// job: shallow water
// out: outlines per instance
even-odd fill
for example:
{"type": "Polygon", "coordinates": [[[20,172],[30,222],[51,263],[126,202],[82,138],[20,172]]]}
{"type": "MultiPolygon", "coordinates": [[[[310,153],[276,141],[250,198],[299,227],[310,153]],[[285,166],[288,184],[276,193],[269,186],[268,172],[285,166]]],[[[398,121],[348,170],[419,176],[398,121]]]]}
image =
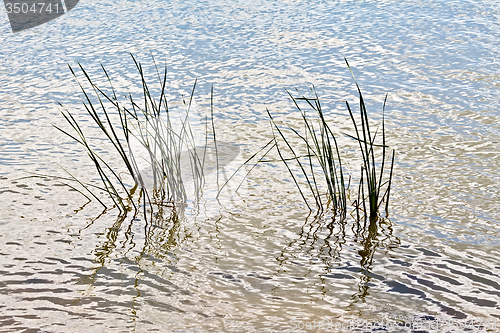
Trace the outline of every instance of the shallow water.
{"type": "MultiPolygon", "coordinates": [[[[455,1],[407,2],[384,1],[290,2],[237,2],[83,1],[72,11],[52,22],[12,35],[6,15],[1,19],[0,86],[0,192],[3,205],[0,214],[0,331],[86,332],[90,329],[113,332],[188,331],[261,332],[266,331],[348,331],[361,320],[374,325],[387,321],[400,325],[388,331],[416,331],[419,325],[489,321],[500,319],[500,266],[498,245],[499,139],[499,19],[498,4],[491,1],[455,1]],[[174,214],[166,206],[164,214],[146,222],[141,214],[120,219],[117,210],[107,210],[51,177],[19,178],[37,174],[68,177],[61,167],[80,179],[99,180],[83,150],[51,125],[66,126],[58,101],[75,114],[90,137],[99,137],[82,106],[80,91],[66,64],[76,67],[78,62],[104,86],[106,82],[98,63],[105,65],[119,94],[138,93],[140,85],[129,51],[142,62],[150,80],[156,78],[150,54],[168,65],[169,98],[173,112],[182,110],[182,96],[187,98],[197,77],[196,98],[203,110],[209,110],[210,88],[214,83],[217,138],[237,145],[242,152],[218,174],[209,174],[201,203],[174,214]],[[344,101],[356,104],[356,89],[343,57],[347,58],[367,100],[373,121],[380,120],[384,93],[389,93],[386,115],[388,142],[397,152],[389,219],[381,220],[376,230],[357,230],[351,219],[340,225],[329,216],[310,215],[283,165],[271,162],[255,168],[240,191],[234,192],[242,176],[229,184],[217,202],[216,189],[234,170],[272,137],[266,110],[294,125],[299,118],[283,87],[311,95],[308,88],[314,83],[329,118],[338,125],[339,132],[351,132],[344,101]]],[[[194,114],[194,126],[201,134],[202,116],[194,114]]],[[[359,163],[354,159],[348,166],[356,178],[359,163]]],[[[376,330],[359,324],[358,331],[376,330]]],[[[342,145],[353,144],[342,136],[342,145]]],[[[425,326],[420,331],[438,331],[425,326]]]]}

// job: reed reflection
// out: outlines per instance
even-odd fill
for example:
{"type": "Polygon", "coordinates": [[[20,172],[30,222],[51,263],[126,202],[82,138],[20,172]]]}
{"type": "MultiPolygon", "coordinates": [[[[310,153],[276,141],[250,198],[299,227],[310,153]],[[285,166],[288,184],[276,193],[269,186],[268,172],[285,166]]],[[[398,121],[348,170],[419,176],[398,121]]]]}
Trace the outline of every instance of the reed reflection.
{"type": "Polygon", "coordinates": [[[376,278],[372,271],[375,265],[374,258],[377,249],[385,250],[399,246],[400,242],[399,238],[393,235],[392,223],[388,217],[382,217],[376,216],[368,219],[364,217],[362,227],[359,220],[353,225],[352,230],[354,231],[355,241],[359,242],[361,248],[357,251],[360,257],[360,275],[358,285],[359,291],[352,296],[353,303],[361,302],[365,302],[365,298],[369,295],[369,283],[376,278]]]}
{"type": "Polygon", "coordinates": [[[372,272],[377,263],[374,257],[377,251],[385,251],[399,246],[400,242],[399,238],[393,234],[392,221],[387,217],[378,216],[370,218],[365,218],[362,209],[359,213],[360,218],[351,220],[342,218],[338,219],[335,215],[328,215],[324,213],[308,216],[301,228],[297,238],[291,241],[282,251],[277,259],[282,267],[290,263],[300,261],[304,262],[305,257],[309,264],[320,261],[322,266],[321,270],[325,271],[328,278],[344,279],[350,276],[359,280],[358,285],[359,291],[350,298],[355,302],[364,302],[365,297],[369,295],[369,283],[376,277],[372,272]],[[344,267],[341,263],[354,256],[359,258],[359,269],[355,270],[352,266],[344,267]],[[343,273],[335,273],[341,269],[343,273]]]}

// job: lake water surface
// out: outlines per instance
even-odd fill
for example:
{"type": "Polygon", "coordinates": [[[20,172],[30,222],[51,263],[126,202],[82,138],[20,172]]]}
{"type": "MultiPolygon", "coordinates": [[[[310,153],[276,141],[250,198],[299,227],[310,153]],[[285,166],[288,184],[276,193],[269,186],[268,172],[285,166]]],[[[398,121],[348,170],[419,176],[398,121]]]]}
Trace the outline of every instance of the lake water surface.
{"type": "MultiPolygon", "coordinates": [[[[0,19],[0,332],[287,332],[302,328],[306,331],[373,331],[365,325],[389,322],[397,326],[382,328],[391,332],[446,332],[444,321],[456,324],[483,323],[475,329],[498,331],[500,315],[500,199],[500,45],[500,5],[494,1],[138,1],[82,0],[72,12],[43,25],[13,35],[5,13],[0,19]],[[344,61],[346,57],[367,100],[371,119],[379,122],[385,93],[389,94],[385,115],[388,144],[397,151],[389,218],[381,221],[376,231],[357,230],[351,219],[340,225],[331,216],[310,214],[282,163],[269,163],[254,168],[241,192],[226,190],[217,202],[215,172],[207,176],[207,188],[199,206],[188,205],[184,213],[173,217],[170,212],[146,222],[141,215],[118,219],[118,210],[103,211],[101,206],[60,183],[54,176],[68,177],[63,168],[81,180],[98,181],[90,160],[79,146],[51,125],[67,128],[59,103],[75,114],[90,137],[99,135],[82,106],[80,90],[66,64],[76,67],[78,62],[100,83],[107,84],[99,63],[104,64],[120,94],[136,93],[141,85],[130,53],[142,62],[150,80],[156,79],[151,56],[168,66],[168,89],[172,110],[181,110],[182,96],[188,96],[197,78],[196,98],[201,114],[194,114],[194,127],[200,134],[202,113],[209,109],[211,85],[215,93],[215,122],[220,140],[235,144],[242,153],[219,174],[220,182],[273,137],[265,109],[291,124],[300,119],[284,88],[310,95],[309,88],[314,84],[326,113],[339,132],[352,132],[344,100],[356,105],[357,97],[354,81],[344,61]],[[34,173],[52,176],[26,178],[34,173]]],[[[357,178],[359,160],[346,165],[357,178]]],[[[342,137],[348,151],[350,140],[342,137]]]]}

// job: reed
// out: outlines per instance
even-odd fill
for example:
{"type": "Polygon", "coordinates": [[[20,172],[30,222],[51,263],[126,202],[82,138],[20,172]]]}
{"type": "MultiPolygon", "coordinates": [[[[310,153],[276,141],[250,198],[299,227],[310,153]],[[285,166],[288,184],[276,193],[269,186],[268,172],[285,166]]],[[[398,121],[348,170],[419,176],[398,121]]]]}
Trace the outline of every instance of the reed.
{"type": "MultiPolygon", "coordinates": [[[[202,150],[197,147],[189,119],[196,84],[196,80],[188,100],[184,102],[185,112],[180,121],[180,126],[174,127],[166,96],[167,66],[160,72],[154,59],[158,85],[156,97],[147,81],[142,65],[131,55],[141,80],[142,94],[138,99],[130,94],[120,101],[105,67],[101,67],[110,87],[110,93],[103,90],[92,80],[80,63],[78,67],[90,89],[81,84],[74,69],[68,66],[83,92],[85,110],[108,142],[118,154],[135,185],[131,189],[118,173],[116,165],[112,166],[106,159],[98,154],[94,144],[89,139],[72,113],[66,110],[60,111],[72,129],[73,133],[54,125],[59,130],[83,146],[101,180],[102,187],[96,187],[70,176],[104,205],[91,188],[98,188],[105,191],[122,213],[138,208],[132,197],[138,187],[144,202],[164,206],[187,201],[187,196],[181,169],[186,165],[181,163],[181,153],[188,157],[196,196],[204,185],[205,158],[208,146],[208,121],[206,125],[205,146],[202,150]],[[134,139],[146,154],[145,158],[151,171],[153,186],[148,189],[143,172],[138,167],[138,157],[132,145],[134,139]]],[[[379,127],[373,132],[361,90],[354,77],[359,97],[359,116],[355,115],[347,100],[346,104],[355,134],[344,134],[357,141],[362,159],[361,175],[358,186],[357,200],[350,202],[350,189],[351,177],[344,167],[338,141],[326,116],[316,90],[312,87],[312,97],[295,97],[287,90],[288,94],[300,115],[300,128],[289,126],[280,122],[267,109],[272,131],[272,139],[238,169],[254,160],[262,151],[266,150],[249,172],[259,163],[270,162],[262,159],[274,148],[283,162],[305,203],[312,210],[313,204],[307,198],[311,194],[319,212],[330,206],[338,217],[345,220],[350,203],[354,204],[358,222],[362,211],[364,217],[376,218],[384,201],[387,215],[388,209],[395,152],[389,157],[385,128],[385,108],[387,96],[383,104],[381,130],[382,143],[376,142],[379,127]]],[[[215,168],[218,173],[219,165],[218,144],[215,133],[212,88],[210,111],[212,138],[215,149],[215,168]]],[[[232,176],[220,187],[217,173],[217,188],[220,193],[232,176]]],[[[348,68],[353,71],[346,60],[348,68]]]]}
{"type": "MultiPolygon", "coordinates": [[[[84,97],[83,104],[88,114],[105,138],[119,155],[123,165],[133,180],[134,188],[139,188],[143,196],[150,204],[163,205],[186,201],[187,197],[181,170],[181,152],[188,156],[196,194],[204,184],[203,164],[205,155],[200,156],[195,146],[195,138],[189,120],[189,116],[196,85],[195,83],[188,101],[184,101],[185,113],[180,120],[180,128],[174,128],[166,97],[167,67],[160,73],[153,57],[159,86],[159,96],[155,98],[145,76],[142,65],[131,55],[141,79],[142,89],[142,97],[136,100],[131,95],[125,96],[125,103],[119,100],[110,77],[104,67],[100,65],[111,87],[111,93],[106,92],[95,84],[81,64],[77,65],[91,89],[85,88],[80,82],[74,69],[69,65],[70,70],[80,87],[84,97]],[[138,166],[136,153],[131,145],[135,139],[146,153],[146,160],[152,173],[153,189],[146,187],[144,176],[138,166]]],[[[93,163],[105,190],[122,213],[137,208],[131,196],[132,191],[117,173],[117,165],[112,166],[97,153],[95,147],[86,136],[80,125],[71,112],[63,109],[62,114],[73,130],[73,134],[66,130],[54,125],[59,130],[83,146],[93,163]]],[[[75,180],[94,196],[89,186],[72,176],[75,180]]],[[[212,139],[215,139],[215,127],[212,139]]]]}
{"type": "Polygon", "coordinates": [[[350,184],[346,183],[337,141],[329,125],[326,121],[319,98],[313,87],[314,98],[301,97],[295,98],[288,90],[287,92],[300,113],[303,124],[304,130],[300,131],[295,128],[288,126],[281,128],[267,109],[272,126],[275,140],[275,146],[282,162],[284,163],[306,204],[311,208],[297,180],[298,176],[288,164],[295,161],[306,182],[307,188],[314,198],[317,208],[323,210],[322,194],[319,185],[319,181],[314,170],[314,165],[320,165],[321,173],[327,187],[327,201],[332,203],[334,211],[340,214],[341,218],[345,218],[347,211],[347,191],[350,184]],[[305,147],[306,154],[300,154],[298,150],[304,151],[304,147],[296,147],[285,133],[284,129],[291,131],[305,147]],[[279,138],[291,154],[291,158],[285,158],[276,138],[279,138]],[[304,101],[314,111],[313,115],[308,114],[305,109],[299,105],[299,101],[304,101]]]}
{"type": "MultiPolygon", "coordinates": [[[[322,212],[325,204],[322,199],[323,194],[320,183],[326,184],[326,191],[327,203],[331,203],[333,210],[341,219],[345,219],[347,213],[350,182],[351,178],[344,168],[337,140],[326,117],[317,94],[313,86],[312,90],[314,97],[295,97],[287,91],[296,108],[300,112],[302,124],[296,127],[280,125],[267,109],[267,113],[270,119],[276,149],[280,159],[286,167],[300,194],[307,205],[311,210],[311,206],[306,197],[305,191],[310,192],[314,198],[317,209],[322,212]],[[299,104],[302,100],[313,112],[308,112],[299,104]],[[301,175],[305,180],[305,189],[300,185],[298,179],[301,175]],[[291,133],[303,144],[298,144],[286,133],[291,133]],[[314,172],[316,165],[320,167],[321,173],[314,172]],[[285,150],[289,152],[292,157],[285,157],[285,150]],[[296,163],[295,168],[291,167],[291,163],[296,163]],[[301,126],[305,130],[298,130],[301,126]]],[[[394,149],[390,161],[390,168],[388,172],[389,156],[385,130],[385,107],[387,99],[387,94],[383,104],[381,129],[382,143],[376,143],[378,129],[374,132],[370,124],[367,110],[361,90],[354,77],[359,97],[359,120],[357,120],[350,104],[346,101],[347,109],[352,122],[355,135],[345,134],[359,143],[359,149],[362,159],[361,175],[358,186],[357,200],[353,202],[356,210],[357,220],[360,220],[360,209],[365,217],[376,218],[380,211],[382,203],[385,203],[386,214],[388,214],[389,199],[394,162],[394,149]],[[376,149],[382,149],[378,159],[376,149]]],[[[352,74],[351,68],[346,60],[347,65],[352,74]]]]}
{"type": "MultiPolygon", "coordinates": [[[[389,175],[384,178],[384,174],[387,174],[386,165],[389,157],[387,149],[390,147],[386,145],[385,120],[385,108],[387,100],[387,93],[384,100],[382,112],[382,144],[375,143],[378,131],[373,132],[370,127],[368,113],[361,90],[352,73],[359,96],[359,105],[360,125],[356,120],[352,109],[346,100],[346,104],[355,132],[355,136],[347,134],[350,137],[356,140],[359,144],[359,150],[361,151],[363,163],[361,170],[361,181],[360,186],[363,192],[364,184],[366,182],[367,196],[362,195],[363,205],[365,205],[365,201],[368,200],[369,206],[370,218],[375,218],[379,212],[381,205],[385,200],[385,210],[388,215],[388,209],[395,154],[395,150],[393,149],[391,158],[389,175]],[[376,147],[382,150],[378,163],[375,152],[376,147]]],[[[345,60],[349,70],[353,73],[349,63],[345,60]]]]}

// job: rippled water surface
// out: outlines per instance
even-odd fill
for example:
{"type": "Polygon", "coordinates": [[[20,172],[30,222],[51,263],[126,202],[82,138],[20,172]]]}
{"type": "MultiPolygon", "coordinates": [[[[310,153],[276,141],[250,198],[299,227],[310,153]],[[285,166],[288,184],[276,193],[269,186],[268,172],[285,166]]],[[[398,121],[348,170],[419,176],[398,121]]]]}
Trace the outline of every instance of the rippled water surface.
{"type": "MultiPolygon", "coordinates": [[[[223,1],[81,1],[73,11],[49,23],[13,35],[5,13],[0,20],[0,272],[0,332],[170,332],[255,332],[292,331],[299,326],[307,331],[328,331],[311,325],[312,321],[347,325],[358,319],[376,325],[384,320],[405,325],[416,318],[422,325],[451,319],[458,323],[500,320],[499,178],[500,19],[497,1],[223,1]],[[82,107],[80,90],[67,66],[81,64],[103,87],[107,83],[99,64],[105,65],[119,94],[138,93],[141,84],[129,52],[142,62],[148,79],[156,79],[151,56],[168,66],[168,96],[173,110],[182,110],[182,98],[189,96],[195,79],[198,113],[193,114],[195,132],[201,134],[203,113],[210,109],[210,87],[214,86],[215,123],[220,140],[237,146],[241,153],[217,175],[209,174],[201,203],[173,211],[166,206],[163,213],[147,220],[140,214],[120,218],[117,210],[106,210],[54,177],[68,177],[63,168],[79,179],[95,183],[99,179],[83,149],[51,125],[67,128],[59,103],[74,114],[90,138],[100,136],[82,107]],[[366,98],[371,118],[379,122],[385,93],[389,94],[385,117],[388,143],[397,151],[389,219],[381,219],[375,229],[353,224],[352,218],[341,224],[328,214],[310,215],[283,164],[268,162],[253,169],[240,192],[233,192],[238,183],[230,184],[216,201],[217,184],[226,180],[238,166],[273,137],[265,108],[292,125],[300,119],[283,88],[307,93],[314,84],[328,116],[339,132],[351,132],[344,101],[357,102],[357,92],[344,58],[348,60],[366,98]]],[[[354,158],[346,167],[357,177],[359,165],[354,158]]],[[[418,331],[399,326],[386,331],[418,331]]],[[[347,151],[351,140],[341,137],[347,151]]]]}

